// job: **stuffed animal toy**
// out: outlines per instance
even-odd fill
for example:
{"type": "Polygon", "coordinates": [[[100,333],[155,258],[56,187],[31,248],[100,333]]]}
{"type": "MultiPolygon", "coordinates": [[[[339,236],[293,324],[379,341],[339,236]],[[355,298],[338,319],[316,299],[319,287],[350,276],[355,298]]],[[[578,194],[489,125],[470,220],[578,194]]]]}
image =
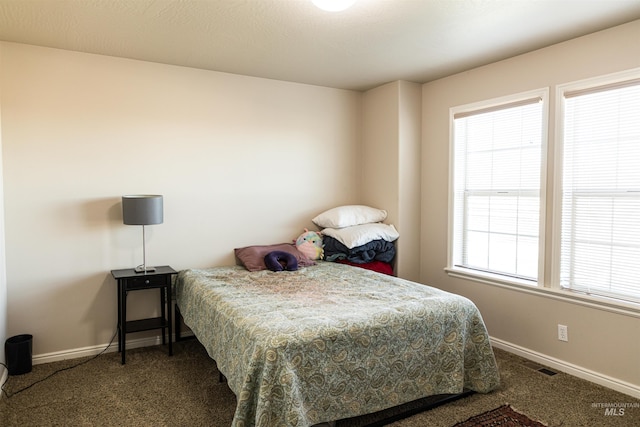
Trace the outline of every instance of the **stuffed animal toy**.
{"type": "Polygon", "coordinates": [[[305,228],[303,233],[295,240],[296,248],[308,258],[313,260],[318,259],[322,259],[324,254],[323,245],[323,240],[322,236],[320,232],[310,231],[305,228]]]}

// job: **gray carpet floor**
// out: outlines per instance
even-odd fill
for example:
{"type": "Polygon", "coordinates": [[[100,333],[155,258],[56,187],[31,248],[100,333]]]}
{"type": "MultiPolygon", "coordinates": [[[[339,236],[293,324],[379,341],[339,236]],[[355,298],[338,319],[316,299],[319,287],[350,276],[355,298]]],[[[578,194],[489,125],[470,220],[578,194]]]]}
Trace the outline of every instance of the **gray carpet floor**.
{"type": "MultiPolygon", "coordinates": [[[[235,407],[235,397],[224,382],[219,382],[216,366],[196,339],[175,343],[173,357],[168,357],[166,347],[156,346],[127,351],[127,365],[121,365],[119,353],[106,353],[93,359],[77,359],[33,366],[32,372],[22,375],[10,376],[4,387],[9,398],[5,394],[0,401],[0,426],[11,426],[230,426],[235,407]],[[54,371],[69,368],[58,373],[48,378],[54,371]],[[78,367],[72,367],[84,360],[89,360],[78,367]],[[18,391],[42,379],[24,391],[18,391]]],[[[502,380],[500,388],[489,394],[475,394],[390,424],[396,427],[449,427],[472,416],[506,404],[534,419],[551,426],[640,426],[640,400],[562,373],[550,376],[540,372],[523,358],[495,349],[502,380]],[[601,404],[625,404],[624,414],[607,415],[601,404]]],[[[369,419],[340,421],[337,426],[358,426],[369,419]]]]}

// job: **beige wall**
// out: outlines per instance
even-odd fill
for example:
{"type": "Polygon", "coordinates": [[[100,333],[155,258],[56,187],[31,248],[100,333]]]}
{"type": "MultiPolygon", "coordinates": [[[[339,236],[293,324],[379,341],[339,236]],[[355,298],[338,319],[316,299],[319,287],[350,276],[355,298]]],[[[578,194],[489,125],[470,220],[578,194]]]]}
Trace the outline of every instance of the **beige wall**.
{"type": "MultiPolygon", "coordinates": [[[[170,265],[176,269],[211,266],[234,263],[233,248],[251,244],[278,243],[295,239],[305,227],[312,228],[311,218],[321,211],[340,204],[359,203],[361,93],[355,92],[9,43],[0,43],[1,62],[0,79],[2,118],[2,142],[8,296],[8,334],[32,333],[34,355],[41,357],[105,345],[111,339],[116,327],[116,288],[109,270],[131,267],[142,263],[141,228],[122,224],[120,198],[122,194],[155,193],[164,195],[164,224],[147,227],[147,265],[170,265]]],[[[154,313],[157,297],[142,291],[129,295],[130,319],[154,313]]]]}
{"type": "Polygon", "coordinates": [[[410,280],[419,281],[420,277],[420,222],[421,218],[420,211],[421,138],[422,122],[421,117],[422,88],[419,84],[402,81],[399,84],[399,100],[398,111],[399,121],[398,186],[397,193],[399,210],[398,215],[398,223],[403,232],[399,241],[397,261],[398,272],[401,276],[410,280]]]}
{"type": "MultiPolygon", "coordinates": [[[[2,159],[2,107],[0,102],[0,347],[0,361],[6,361],[5,356],[4,341],[8,338],[7,331],[7,289],[6,274],[5,251],[4,211],[3,183],[2,178],[3,174],[2,159]]],[[[4,380],[8,373],[3,367],[0,371],[0,383],[4,383],[4,380]]],[[[2,50],[0,47],[0,81],[2,77],[2,50]]],[[[0,87],[0,100],[1,98],[1,85],[0,87]]]]}
{"type": "Polygon", "coordinates": [[[363,146],[361,158],[363,167],[362,176],[362,199],[365,204],[386,209],[388,213],[387,223],[394,224],[401,236],[396,244],[397,254],[396,272],[399,276],[412,280],[419,280],[420,244],[419,234],[420,220],[420,159],[421,111],[421,85],[404,81],[396,81],[365,92],[363,96],[363,146]]]}
{"type": "MultiPolygon", "coordinates": [[[[449,165],[449,107],[545,87],[550,87],[550,109],[552,118],[555,111],[555,85],[633,68],[640,67],[640,20],[635,22],[442,79],[423,85],[422,195],[422,282],[467,296],[479,306],[491,334],[500,345],[590,378],[601,377],[602,382],[640,396],[640,315],[619,314],[555,299],[450,277],[444,271],[447,261],[447,221],[449,165]],[[557,341],[557,327],[559,323],[569,327],[569,343],[557,341]]],[[[548,193],[547,250],[551,249],[551,204],[553,176],[548,175],[548,193]]],[[[551,119],[549,141],[549,171],[553,167],[554,137],[553,130],[555,122],[551,119]]],[[[550,259],[547,255],[545,280],[549,280],[550,259]]]]}

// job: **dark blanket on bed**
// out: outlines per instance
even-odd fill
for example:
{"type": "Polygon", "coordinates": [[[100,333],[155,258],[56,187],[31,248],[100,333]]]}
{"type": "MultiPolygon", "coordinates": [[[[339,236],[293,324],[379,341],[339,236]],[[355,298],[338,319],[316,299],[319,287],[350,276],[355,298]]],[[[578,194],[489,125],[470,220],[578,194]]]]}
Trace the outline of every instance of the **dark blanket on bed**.
{"type": "Polygon", "coordinates": [[[335,238],[328,236],[323,236],[324,250],[324,256],[327,261],[347,260],[357,264],[367,263],[375,260],[390,263],[395,256],[396,250],[394,244],[383,239],[375,240],[369,242],[363,245],[350,249],[335,238]]]}

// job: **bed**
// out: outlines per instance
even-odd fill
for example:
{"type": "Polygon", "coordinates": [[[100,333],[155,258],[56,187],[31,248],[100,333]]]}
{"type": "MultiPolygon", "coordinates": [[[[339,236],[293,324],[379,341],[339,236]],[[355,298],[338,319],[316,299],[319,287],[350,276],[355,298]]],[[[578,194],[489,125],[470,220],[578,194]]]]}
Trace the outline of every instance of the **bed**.
{"type": "Polygon", "coordinates": [[[375,412],[432,395],[461,393],[464,389],[485,393],[499,386],[499,374],[483,320],[476,306],[466,298],[395,277],[343,264],[322,261],[295,271],[272,272],[267,270],[252,272],[240,266],[185,270],[179,273],[176,283],[176,303],[186,323],[206,349],[238,399],[232,427],[265,426],[309,426],[375,412]]]}

